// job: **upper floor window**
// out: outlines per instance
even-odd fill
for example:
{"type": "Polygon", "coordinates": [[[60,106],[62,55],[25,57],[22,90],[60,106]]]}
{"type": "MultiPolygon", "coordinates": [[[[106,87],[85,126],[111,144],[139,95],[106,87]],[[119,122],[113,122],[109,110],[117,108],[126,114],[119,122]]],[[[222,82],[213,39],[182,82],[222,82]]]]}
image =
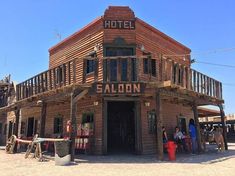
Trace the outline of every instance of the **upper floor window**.
{"type": "Polygon", "coordinates": [[[86,62],[86,74],[87,74],[91,73],[95,71],[95,60],[93,59],[87,59],[86,62]]]}
{"type": "Polygon", "coordinates": [[[117,60],[115,59],[111,59],[110,62],[110,81],[117,81],[117,60]]]}
{"type": "Polygon", "coordinates": [[[63,70],[62,66],[59,66],[56,70],[56,83],[58,84],[62,82],[63,82],[63,70]]]}
{"type": "Polygon", "coordinates": [[[127,67],[128,65],[126,57],[125,59],[122,59],[121,62],[121,81],[127,81],[127,70],[128,68],[127,67]]]}
{"type": "Polygon", "coordinates": [[[129,48],[113,47],[107,47],[106,50],[106,56],[132,56],[134,52],[133,53],[133,48],[129,48]]]}
{"type": "Polygon", "coordinates": [[[155,77],[157,76],[157,72],[156,68],[157,70],[156,63],[156,59],[151,59],[151,56],[148,56],[148,58],[144,58],[143,61],[143,68],[144,74],[150,74],[155,77]]]}

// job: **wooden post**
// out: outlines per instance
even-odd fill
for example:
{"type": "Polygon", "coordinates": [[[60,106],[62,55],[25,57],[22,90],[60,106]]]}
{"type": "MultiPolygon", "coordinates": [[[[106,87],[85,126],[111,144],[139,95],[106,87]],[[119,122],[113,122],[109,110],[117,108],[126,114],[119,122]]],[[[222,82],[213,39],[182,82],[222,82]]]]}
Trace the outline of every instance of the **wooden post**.
{"type": "Polygon", "coordinates": [[[71,94],[71,98],[69,99],[71,99],[70,108],[70,116],[72,128],[72,130],[70,134],[71,145],[70,146],[71,157],[71,161],[74,161],[75,155],[75,140],[77,132],[76,117],[77,107],[77,103],[73,101],[74,97],[74,90],[71,94]]]}
{"type": "Polygon", "coordinates": [[[194,118],[196,130],[197,138],[198,150],[199,154],[202,150],[201,138],[200,127],[198,116],[198,113],[197,104],[194,102],[192,107],[194,115],[194,118]]]}
{"type": "Polygon", "coordinates": [[[45,128],[46,118],[47,104],[46,102],[42,102],[41,112],[40,123],[40,129],[39,136],[41,137],[45,137],[45,128]]]}
{"type": "Polygon", "coordinates": [[[102,142],[103,140],[102,148],[102,152],[104,155],[107,154],[107,122],[108,118],[107,115],[108,115],[107,113],[108,103],[107,101],[103,99],[103,107],[102,105],[103,112],[102,110],[103,114],[103,138],[102,142]]]}
{"type": "Polygon", "coordinates": [[[156,121],[157,137],[157,142],[156,140],[157,146],[157,152],[159,160],[163,160],[163,147],[162,130],[162,120],[161,103],[161,99],[159,90],[157,90],[156,95],[156,121]]]}
{"type": "MultiPolygon", "coordinates": [[[[13,133],[15,135],[18,137],[19,122],[20,116],[20,111],[21,110],[17,109],[13,112],[15,112],[15,119],[16,117],[15,127],[13,133]]],[[[14,153],[18,152],[17,151],[17,141],[14,148],[14,153]]]]}
{"type": "Polygon", "coordinates": [[[227,137],[227,129],[226,125],[225,116],[222,104],[219,105],[220,110],[221,120],[223,131],[223,135],[225,147],[225,150],[228,150],[227,137]]]}
{"type": "Polygon", "coordinates": [[[141,120],[141,106],[140,101],[136,101],[135,104],[135,136],[136,134],[135,139],[135,150],[136,154],[142,154],[142,135],[141,120]]]}

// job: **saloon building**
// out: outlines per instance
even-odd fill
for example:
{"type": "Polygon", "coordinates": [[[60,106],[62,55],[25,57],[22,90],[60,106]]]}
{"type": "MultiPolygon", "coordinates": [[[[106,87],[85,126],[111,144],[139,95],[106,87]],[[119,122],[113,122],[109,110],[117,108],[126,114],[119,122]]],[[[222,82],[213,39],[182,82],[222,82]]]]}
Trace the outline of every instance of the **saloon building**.
{"type": "MultiPolygon", "coordinates": [[[[13,120],[6,117],[6,124],[15,123],[15,134],[20,137],[31,137],[38,132],[41,137],[71,136],[72,142],[72,152],[77,149],[83,149],[92,154],[109,154],[115,152],[120,152],[140,154],[146,154],[157,153],[160,159],[163,155],[162,134],[162,126],[165,126],[170,139],[173,133],[175,126],[179,126],[184,133],[188,134],[188,125],[189,119],[194,118],[198,128],[198,114],[197,107],[201,105],[214,105],[220,107],[222,123],[224,119],[222,91],[222,83],[191,68],[190,49],[137,17],[129,7],[121,6],[110,6],[105,11],[103,16],[99,17],[77,32],[73,34],[49,49],[49,69],[16,85],[16,102],[0,109],[1,112],[15,112],[13,120]],[[70,119],[72,123],[71,134],[67,123],[70,119]]],[[[200,136],[198,131],[199,140],[200,144],[200,136]]]]}

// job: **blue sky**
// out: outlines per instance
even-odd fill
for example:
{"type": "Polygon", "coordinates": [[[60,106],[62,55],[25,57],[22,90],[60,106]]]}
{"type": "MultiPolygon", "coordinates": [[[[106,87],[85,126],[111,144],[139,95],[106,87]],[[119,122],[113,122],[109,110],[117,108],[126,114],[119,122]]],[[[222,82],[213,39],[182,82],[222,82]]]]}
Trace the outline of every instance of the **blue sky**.
{"type": "MultiPolygon", "coordinates": [[[[75,32],[97,17],[103,15],[105,9],[110,5],[128,5],[134,10],[135,15],[188,47],[192,49],[192,57],[198,61],[229,65],[235,65],[235,0],[198,0],[194,1],[182,0],[164,0],[160,1],[156,0],[130,0],[108,1],[100,0],[96,1],[68,0],[39,0],[41,1],[25,0],[21,1],[15,0],[0,1],[0,78],[10,73],[14,81],[21,82],[47,69],[48,67],[48,49],[60,41],[56,34],[59,33],[63,39],[75,32]]],[[[225,101],[225,113],[235,113],[234,107],[235,105],[235,83],[234,74],[235,68],[224,67],[195,63],[192,68],[223,82],[223,94],[225,101]]]]}

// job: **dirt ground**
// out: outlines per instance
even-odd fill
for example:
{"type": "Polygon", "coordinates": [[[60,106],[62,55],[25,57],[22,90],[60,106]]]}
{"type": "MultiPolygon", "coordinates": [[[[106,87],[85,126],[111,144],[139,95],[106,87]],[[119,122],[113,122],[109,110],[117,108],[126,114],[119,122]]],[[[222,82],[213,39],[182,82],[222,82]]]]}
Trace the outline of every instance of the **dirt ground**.
{"type": "Polygon", "coordinates": [[[234,175],[235,171],[235,143],[229,143],[229,150],[224,152],[218,152],[214,149],[214,145],[209,146],[209,151],[203,154],[198,155],[184,154],[177,154],[177,161],[168,161],[166,154],[164,161],[158,161],[155,155],[144,155],[140,156],[132,155],[119,155],[97,156],[78,155],[75,163],[68,166],[55,166],[55,162],[51,159],[44,162],[39,162],[33,158],[24,159],[24,153],[10,154],[6,154],[2,147],[0,151],[0,176],[27,176],[31,175],[38,176],[72,176],[76,175],[81,176],[100,176],[98,175],[107,176],[142,176],[149,175],[147,176],[163,175],[170,176],[168,175],[177,176],[211,176],[234,175]]]}

